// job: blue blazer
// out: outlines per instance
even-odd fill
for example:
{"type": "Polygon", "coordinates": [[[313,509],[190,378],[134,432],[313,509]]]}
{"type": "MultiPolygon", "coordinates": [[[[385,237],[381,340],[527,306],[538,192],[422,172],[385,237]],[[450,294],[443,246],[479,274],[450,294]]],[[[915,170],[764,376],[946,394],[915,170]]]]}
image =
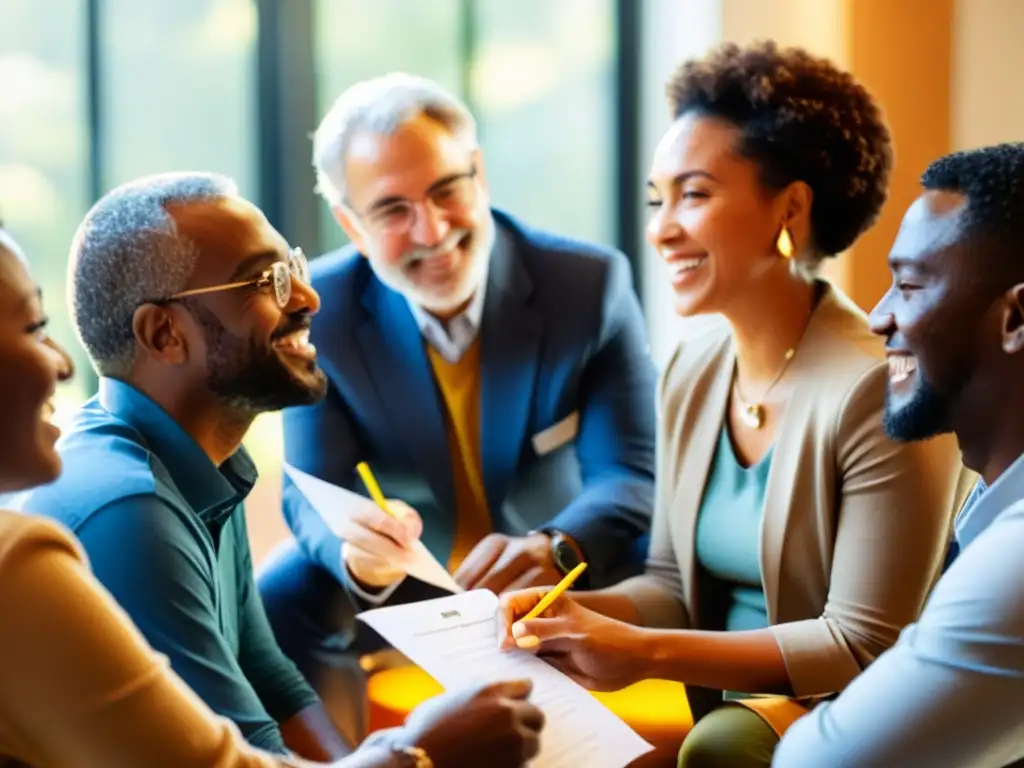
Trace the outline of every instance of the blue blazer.
{"type": "MultiPolygon", "coordinates": [[[[604,586],[641,571],[653,501],[655,437],[655,371],[649,352],[644,322],[625,255],[615,250],[537,231],[496,210],[495,221],[509,237],[512,248],[496,248],[490,265],[480,330],[482,378],[481,442],[484,483],[494,530],[517,536],[548,525],[574,536],[589,560],[590,587],[604,586]]],[[[423,542],[443,563],[449,557],[455,533],[455,496],[443,409],[420,331],[405,298],[379,281],[362,255],[349,246],[312,262],[312,283],[324,302],[312,325],[311,338],[330,383],[326,397],[316,405],[284,411],[285,459],[295,467],[332,483],[365,493],[354,467],[361,460],[369,462],[386,496],[404,500],[419,512],[424,522],[423,542]]],[[[285,518],[307,556],[347,583],[338,539],[286,476],[283,505],[285,518]]]]}

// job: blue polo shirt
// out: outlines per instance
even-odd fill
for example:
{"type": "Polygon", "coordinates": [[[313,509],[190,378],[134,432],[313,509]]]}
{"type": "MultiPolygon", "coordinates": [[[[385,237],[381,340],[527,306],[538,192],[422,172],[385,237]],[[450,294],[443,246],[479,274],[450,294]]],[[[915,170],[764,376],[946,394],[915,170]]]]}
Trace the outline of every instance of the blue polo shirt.
{"type": "Polygon", "coordinates": [[[65,465],[61,479],[16,500],[18,508],[55,518],[76,533],[87,553],[92,569],[157,651],[167,655],[174,670],[215,712],[234,721],[251,744],[270,751],[286,752],[278,725],[319,699],[279,648],[271,631],[254,583],[243,502],[258,477],[252,461],[242,448],[218,469],[190,436],[158,405],[130,385],[113,379],[100,379],[99,393],[79,410],[58,446],[65,465]]]}

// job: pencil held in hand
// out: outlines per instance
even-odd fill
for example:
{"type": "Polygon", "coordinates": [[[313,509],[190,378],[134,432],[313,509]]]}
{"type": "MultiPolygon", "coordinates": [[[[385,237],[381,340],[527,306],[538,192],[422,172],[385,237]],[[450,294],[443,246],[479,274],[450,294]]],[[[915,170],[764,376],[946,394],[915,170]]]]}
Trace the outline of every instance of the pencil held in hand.
{"type": "Polygon", "coordinates": [[[386,499],[367,464],[361,461],[356,467],[371,498],[353,495],[357,502],[350,504],[343,516],[344,524],[336,532],[342,540],[342,556],[348,568],[358,581],[371,587],[385,587],[406,575],[412,551],[411,547],[417,543],[422,532],[422,522],[416,512],[398,499],[386,499]]]}
{"type": "Polygon", "coordinates": [[[366,462],[358,462],[356,468],[372,500],[386,513],[394,517],[399,517],[390,508],[375,478],[366,462]]]}
{"type": "Polygon", "coordinates": [[[572,586],[579,577],[587,568],[587,563],[583,562],[578,565],[573,569],[562,579],[560,583],[553,588],[523,617],[518,621],[526,621],[534,619],[540,616],[547,608],[551,606],[558,597],[572,586]]]}

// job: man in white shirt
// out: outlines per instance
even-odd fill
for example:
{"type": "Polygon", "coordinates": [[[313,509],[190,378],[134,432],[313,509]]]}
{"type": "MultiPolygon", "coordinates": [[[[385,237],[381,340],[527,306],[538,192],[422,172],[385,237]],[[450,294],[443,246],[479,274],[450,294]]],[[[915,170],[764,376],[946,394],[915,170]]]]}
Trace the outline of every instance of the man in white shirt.
{"type": "Polygon", "coordinates": [[[894,283],[872,314],[873,330],[886,337],[890,363],[890,382],[885,415],[886,430],[896,439],[919,440],[950,431],[957,434],[965,465],[979,473],[982,479],[957,519],[947,567],[917,623],[906,628],[895,646],[867,669],[835,700],[817,707],[788,731],[776,752],[772,766],[820,768],[921,766],[925,768],[997,768],[1024,760],[1024,358],[1024,144],[1007,144],[949,155],[933,163],[921,177],[925,191],[908,210],[889,257],[894,283]]]}

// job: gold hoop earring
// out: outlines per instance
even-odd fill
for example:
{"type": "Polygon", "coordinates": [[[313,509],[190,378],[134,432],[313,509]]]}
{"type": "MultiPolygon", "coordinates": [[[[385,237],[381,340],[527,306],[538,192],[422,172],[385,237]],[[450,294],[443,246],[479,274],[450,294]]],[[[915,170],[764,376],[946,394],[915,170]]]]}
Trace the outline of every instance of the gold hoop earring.
{"type": "Polygon", "coordinates": [[[787,227],[784,225],[781,230],[777,239],[776,246],[778,253],[785,259],[790,259],[793,257],[795,248],[791,235],[787,227]]]}

